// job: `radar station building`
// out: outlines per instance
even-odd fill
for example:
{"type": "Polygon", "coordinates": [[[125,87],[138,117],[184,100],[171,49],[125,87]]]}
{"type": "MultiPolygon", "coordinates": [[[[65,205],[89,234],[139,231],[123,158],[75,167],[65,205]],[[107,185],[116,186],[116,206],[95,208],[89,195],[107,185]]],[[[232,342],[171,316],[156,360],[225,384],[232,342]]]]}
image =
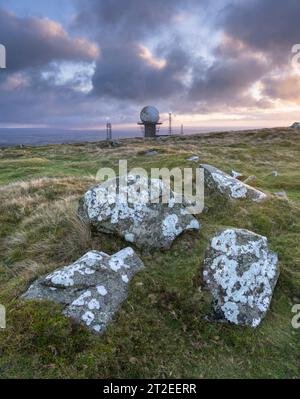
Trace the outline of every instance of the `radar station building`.
{"type": "Polygon", "coordinates": [[[162,123],[159,122],[160,118],[159,112],[155,107],[151,106],[147,106],[142,109],[142,110],[140,114],[140,118],[141,120],[142,121],[137,124],[144,126],[144,136],[147,137],[155,137],[158,129],[159,127],[162,123]]]}

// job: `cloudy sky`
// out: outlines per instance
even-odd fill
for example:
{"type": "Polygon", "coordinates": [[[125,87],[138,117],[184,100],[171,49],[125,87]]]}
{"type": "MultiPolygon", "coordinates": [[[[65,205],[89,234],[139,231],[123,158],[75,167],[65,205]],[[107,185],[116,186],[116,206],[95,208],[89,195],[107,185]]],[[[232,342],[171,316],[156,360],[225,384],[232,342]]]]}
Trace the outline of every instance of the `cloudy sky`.
{"type": "Polygon", "coordinates": [[[165,121],[170,110],[175,114],[174,123],[197,127],[227,127],[283,126],[300,119],[300,63],[293,62],[292,46],[300,42],[300,0],[64,0],[0,0],[0,41],[7,49],[7,69],[0,69],[0,127],[45,127],[75,129],[101,129],[109,117],[117,127],[126,129],[136,125],[141,107],[148,104],[157,105],[165,121]]]}

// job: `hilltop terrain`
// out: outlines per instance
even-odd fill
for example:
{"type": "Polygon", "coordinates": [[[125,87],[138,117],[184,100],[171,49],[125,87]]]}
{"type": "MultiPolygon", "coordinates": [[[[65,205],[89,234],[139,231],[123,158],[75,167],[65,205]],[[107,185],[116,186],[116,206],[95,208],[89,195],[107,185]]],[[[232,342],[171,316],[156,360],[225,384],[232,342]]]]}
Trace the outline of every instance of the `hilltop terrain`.
{"type": "Polygon", "coordinates": [[[0,148],[0,303],[7,307],[7,329],[0,332],[0,377],[41,378],[150,378],[154,377],[235,378],[300,378],[300,331],[291,326],[293,304],[300,303],[300,133],[293,129],[278,128],[238,132],[226,132],[201,135],[167,137],[156,139],[122,139],[115,148],[105,142],[24,147],[0,148]],[[18,298],[37,277],[73,262],[89,250],[94,249],[112,254],[129,245],[119,238],[102,234],[91,234],[89,229],[77,216],[78,200],[89,187],[95,184],[95,177],[99,167],[110,167],[118,171],[118,159],[127,159],[129,168],[142,167],[149,171],[153,167],[197,167],[200,163],[211,164],[229,173],[234,170],[246,176],[257,176],[251,184],[270,195],[270,199],[259,204],[246,201],[222,202],[207,197],[204,212],[196,217],[202,225],[200,232],[189,232],[177,239],[170,250],[144,253],[134,248],[144,261],[145,269],[136,276],[131,284],[129,297],[115,317],[114,321],[101,337],[95,336],[61,315],[60,307],[52,303],[24,302],[18,298]],[[208,322],[203,318],[210,308],[210,300],[202,288],[203,255],[211,236],[225,226],[245,228],[268,237],[271,249],[278,253],[281,273],[267,317],[257,329],[208,322]],[[199,156],[199,162],[187,161],[193,155],[199,156]],[[285,191],[288,199],[273,194],[285,191]],[[147,150],[155,150],[148,156],[147,150]]]}

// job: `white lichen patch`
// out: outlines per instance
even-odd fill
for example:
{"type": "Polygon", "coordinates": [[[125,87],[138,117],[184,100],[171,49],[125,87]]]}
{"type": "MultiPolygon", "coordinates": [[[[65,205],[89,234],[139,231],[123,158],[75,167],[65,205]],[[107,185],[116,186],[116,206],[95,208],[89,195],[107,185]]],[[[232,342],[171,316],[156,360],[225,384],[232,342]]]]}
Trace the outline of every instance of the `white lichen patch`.
{"type": "Polygon", "coordinates": [[[98,333],[101,331],[101,327],[98,323],[97,325],[93,326],[93,330],[98,333]]]}
{"type": "Polygon", "coordinates": [[[97,265],[101,262],[103,258],[102,254],[95,251],[91,251],[86,254],[76,262],[69,266],[63,268],[50,274],[46,278],[46,280],[50,280],[53,285],[57,286],[70,287],[74,285],[74,278],[76,274],[83,276],[89,275],[93,275],[95,273],[95,269],[92,269],[92,267],[97,265]]]}
{"type": "Polygon", "coordinates": [[[162,225],[162,231],[163,235],[169,239],[173,239],[177,237],[178,235],[182,233],[183,230],[181,226],[177,226],[179,220],[177,215],[176,214],[172,214],[170,215],[169,215],[163,220],[162,225]]]}
{"type": "Polygon", "coordinates": [[[126,233],[125,235],[125,239],[127,242],[134,243],[135,241],[135,235],[132,233],[126,233]]]}
{"type": "Polygon", "coordinates": [[[107,292],[106,288],[102,285],[101,286],[97,286],[96,288],[98,293],[102,296],[106,296],[108,292],[107,292]]]}
{"type": "Polygon", "coordinates": [[[74,301],[71,304],[71,306],[84,306],[86,304],[88,297],[89,299],[92,295],[90,290],[86,291],[82,294],[74,301]]]}
{"type": "Polygon", "coordinates": [[[99,301],[94,298],[90,301],[89,300],[88,307],[91,310],[96,310],[94,309],[98,310],[100,309],[100,305],[99,301]]]}
{"type": "Polygon", "coordinates": [[[84,263],[87,267],[91,267],[95,265],[95,263],[101,262],[103,259],[103,258],[108,256],[108,255],[102,252],[94,251],[90,251],[81,258],[75,263],[84,263]]]}
{"type": "Polygon", "coordinates": [[[200,229],[200,225],[198,221],[195,219],[193,219],[186,228],[188,230],[198,230],[200,229]]]}
{"type": "Polygon", "coordinates": [[[221,307],[225,315],[227,320],[233,323],[238,324],[239,307],[238,306],[235,302],[228,301],[221,307]]]}
{"type": "Polygon", "coordinates": [[[217,184],[219,189],[223,192],[227,189],[229,189],[231,194],[232,198],[238,199],[239,198],[246,198],[247,192],[247,188],[243,183],[236,179],[229,176],[228,177],[222,173],[212,173],[212,177],[217,184]]]}
{"type": "Polygon", "coordinates": [[[130,268],[130,266],[126,263],[126,259],[132,256],[133,256],[134,252],[132,248],[128,247],[120,251],[111,257],[109,261],[109,265],[112,270],[116,272],[120,270],[122,268],[130,268]]]}
{"type": "Polygon", "coordinates": [[[95,272],[95,270],[89,268],[85,268],[83,272],[83,274],[88,275],[94,274],[95,272]]]}
{"type": "Polygon", "coordinates": [[[69,287],[74,285],[74,282],[73,277],[75,273],[85,269],[85,265],[74,265],[66,268],[62,270],[54,272],[53,274],[49,275],[46,279],[52,281],[50,282],[54,285],[69,287]]]}
{"type": "Polygon", "coordinates": [[[92,322],[93,322],[95,317],[93,313],[90,311],[85,312],[82,316],[82,319],[88,327],[89,326],[90,326],[92,322]]]}

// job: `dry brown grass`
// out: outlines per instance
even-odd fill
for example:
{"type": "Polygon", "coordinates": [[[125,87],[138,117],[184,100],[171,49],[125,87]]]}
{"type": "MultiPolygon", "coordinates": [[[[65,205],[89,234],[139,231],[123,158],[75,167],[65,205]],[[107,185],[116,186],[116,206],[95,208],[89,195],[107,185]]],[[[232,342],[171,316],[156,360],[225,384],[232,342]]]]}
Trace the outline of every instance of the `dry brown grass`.
{"type": "MultiPolygon", "coordinates": [[[[35,272],[38,271],[37,264],[65,264],[79,257],[94,246],[89,228],[77,215],[77,207],[78,201],[76,196],[71,196],[62,200],[57,200],[50,204],[43,203],[37,207],[34,213],[24,218],[16,232],[5,239],[3,245],[5,246],[8,259],[17,260],[20,253],[24,261],[24,269],[28,269],[28,261],[31,269],[33,264],[35,272]]],[[[21,262],[17,262],[17,270],[20,272],[23,267],[21,262]]],[[[16,270],[14,266],[14,274],[16,270]]]]}
{"type": "Polygon", "coordinates": [[[91,237],[90,229],[77,217],[78,198],[92,182],[91,179],[68,178],[44,178],[18,182],[0,187],[0,223],[2,227],[0,237],[0,250],[2,254],[2,261],[0,267],[4,268],[6,279],[20,274],[27,281],[35,276],[40,275],[59,266],[73,261],[95,245],[91,237]]]}

